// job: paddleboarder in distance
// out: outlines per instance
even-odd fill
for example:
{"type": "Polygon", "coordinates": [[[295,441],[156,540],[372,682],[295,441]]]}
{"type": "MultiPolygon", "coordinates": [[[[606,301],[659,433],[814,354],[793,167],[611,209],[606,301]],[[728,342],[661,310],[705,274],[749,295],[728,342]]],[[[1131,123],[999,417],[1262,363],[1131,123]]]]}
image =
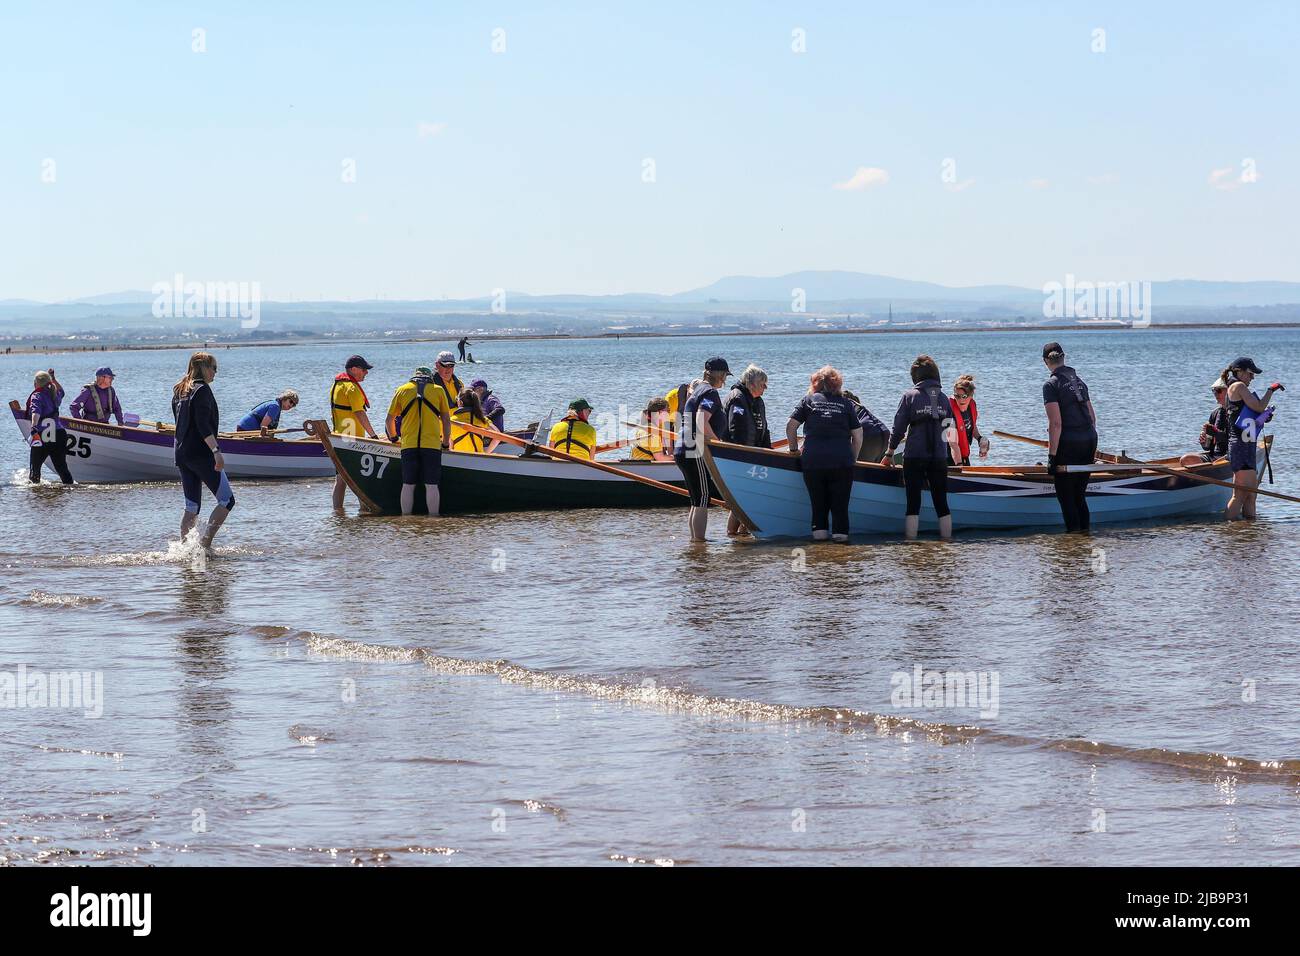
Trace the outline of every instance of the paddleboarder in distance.
{"type": "Polygon", "coordinates": [[[468,336],[462,338],[458,341],[459,359],[462,363],[467,361],[467,347],[469,344],[468,336]]]}

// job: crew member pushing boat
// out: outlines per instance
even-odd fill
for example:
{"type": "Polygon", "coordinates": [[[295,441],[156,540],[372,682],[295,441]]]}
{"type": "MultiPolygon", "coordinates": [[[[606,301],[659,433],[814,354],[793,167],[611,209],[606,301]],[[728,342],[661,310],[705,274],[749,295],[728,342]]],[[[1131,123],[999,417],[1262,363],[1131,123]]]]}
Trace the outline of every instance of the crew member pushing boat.
{"type": "Polygon", "coordinates": [[[1254,490],[1259,484],[1256,457],[1260,429],[1271,417],[1269,402],[1275,392],[1285,390],[1280,382],[1273,382],[1262,397],[1257,396],[1248,388],[1255,376],[1263,371],[1248,357],[1237,358],[1224,372],[1222,378],[1228,385],[1226,404],[1229,433],[1228,455],[1234,484],[1250,486],[1250,491],[1235,489],[1226,509],[1226,517],[1231,520],[1256,517],[1256,494],[1254,490]]]}
{"type": "Polygon", "coordinates": [[[39,484],[44,463],[47,459],[52,463],[63,484],[73,484],[73,479],[66,463],[66,449],[67,435],[59,421],[59,407],[65,394],[52,369],[35,373],[32,391],[29,396],[26,410],[31,422],[29,465],[29,481],[39,484]]]}
{"type": "MultiPolygon", "coordinates": [[[[336,376],[330,390],[330,400],[332,419],[332,430],[337,433],[354,437],[363,435],[372,438],[377,438],[368,418],[369,403],[362,384],[372,366],[361,355],[354,355],[347,360],[344,372],[336,376]]],[[[335,511],[342,510],[347,486],[341,474],[337,476],[331,497],[335,511]]]]}
{"type": "Polygon", "coordinates": [[[387,413],[386,430],[390,437],[400,429],[400,433],[391,439],[401,444],[402,485],[400,499],[402,514],[413,514],[416,484],[424,484],[427,510],[430,516],[437,516],[440,511],[441,456],[451,430],[450,413],[443,390],[437,387],[437,378],[430,368],[422,366],[415,369],[415,375],[395,392],[387,413]]]}
{"type": "Polygon", "coordinates": [[[674,458],[684,477],[689,494],[690,506],[688,521],[691,541],[706,540],[708,511],[714,489],[703,455],[704,441],[725,437],[727,429],[723,403],[718,390],[731,374],[726,359],[715,357],[706,361],[702,378],[681,406],[674,458]]]}
{"type": "Polygon", "coordinates": [[[947,466],[948,448],[947,431],[953,424],[952,406],[940,383],[940,373],[934,360],[928,354],[916,357],[910,371],[913,387],[903,394],[894,418],[889,443],[880,463],[892,468],[894,451],[902,444],[904,449],[903,472],[906,500],[905,535],[909,540],[917,537],[923,489],[928,486],[938,521],[940,537],[948,540],[952,534],[952,520],[947,498],[947,466]]]}
{"type": "Polygon", "coordinates": [[[1090,515],[1085,493],[1090,479],[1089,473],[1058,473],[1058,465],[1090,465],[1095,462],[1097,446],[1096,417],[1087,386],[1072,367],[1065,365],[1065,352],[1059,343],[1051,342],[1043,347],[1043,360],[1049,371],[1049,376],[1042,389],[1049,436],[1048,471],[1052,476],[1067,532],[1088,532],[1090,528],[1090,515]]]}

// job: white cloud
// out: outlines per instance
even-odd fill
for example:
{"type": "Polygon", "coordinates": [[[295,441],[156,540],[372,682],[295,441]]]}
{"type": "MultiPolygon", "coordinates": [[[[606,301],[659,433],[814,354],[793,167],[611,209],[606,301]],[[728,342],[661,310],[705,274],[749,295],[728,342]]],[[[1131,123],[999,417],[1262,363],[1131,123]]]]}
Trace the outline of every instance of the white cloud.
{"type": "Polygon", "coordinates": [[[851,177],[842,183],[835,183],[832,188],[845,191],[861,191],[888,183],[889,179],[889,174],[885,169],[876,167],[859,167],[851,177]]]}
{"type": "Polygon", "coordinates": [[[975,183],[975,179],[971,178],[960,182],[954,183],[947,183],[944,188],[951,192],[958,192],[963,191],[971,186],[975,183]]]}
{"type": "Polygon", "coordinates": [[[1031,189],[1038,190],[1046,189],[1050,184],[1049,180],[1041,178],[1029,180],[1028,185],[1031,189]]]}
{"type": "Polygon", "coordinates": [[[1253,162],[1249,167],[1243,166],[1242,171],[1230,166],[1211,170],[1208,179],[1208,184],[1215,189],[1222,191],[1232,191],[1242,186],[1257,181],[1259,175],[1254,172],[1253,162]]]}
{"type": "Polygon", "coordinates": [[[444,122],[431,123],[426,121],[420,121],[417,125],[417,133],[420,139],[425,139],[435,137],[439,135],[447,129],[448,124],[444,122]]]}

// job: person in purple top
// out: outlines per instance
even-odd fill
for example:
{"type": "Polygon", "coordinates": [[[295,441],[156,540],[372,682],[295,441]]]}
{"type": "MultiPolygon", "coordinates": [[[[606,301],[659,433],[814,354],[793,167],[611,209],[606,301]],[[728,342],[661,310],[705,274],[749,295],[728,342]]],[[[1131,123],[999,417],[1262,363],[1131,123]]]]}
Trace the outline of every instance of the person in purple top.
{"type": "Polygon", "coordinates": [[[489,388],[485,380],[478,378],[470,383],[470,388],[477,392],[483,407],[484,416],[500,431],[505,431],[504,422],[505,407],[502,403],[489,388]]]}
{"type": "Polygon", "coordinates": [[[65,393],[52,369],[35,373],[33,390],[27,401],[27,413],[33,426],[30,435],[29,478],[32,483],[40,483],[43,465],[47,459],[52,463],[63,484],[72,484],[73,480],[66,462],[66,432],[59,424],[59,409],[65,393]]]}
{"type": "Polygon", "coordinates": [[[75,418],[106,423],[113,415],[120,426],[125,423],[118,397],[113,386],[114,374],[111,368],[106,366],[97,369],[95,382],[84,386],[81,392],[70,404],[70,415],[75,418]]]}

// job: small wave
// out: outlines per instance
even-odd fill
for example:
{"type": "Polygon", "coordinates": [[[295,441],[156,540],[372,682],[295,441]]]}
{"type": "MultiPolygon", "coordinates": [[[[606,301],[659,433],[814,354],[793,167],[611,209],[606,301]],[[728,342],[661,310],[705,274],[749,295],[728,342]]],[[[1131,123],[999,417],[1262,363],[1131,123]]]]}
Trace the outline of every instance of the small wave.
{"type": "Polygon", "coordinates": [[[521,806],[530,813],[549,813],[561,822],[566,820],[567,812],[559,806],[535,799],[525,799],[521,801],[508,801],[521,806]]]}
{"type": "Polygon", "coordinates": [[[32,590],[28,596],[19,603],[25,606],[42,607],[81,607],[101,603],[103,598],[84,595],[66,594],[54,594],[38,590],[32,590]]]}
{"type": "Polygon", "coordinates": [[[295,724],[289,728],[288,733],[289,737],[305,745],[314,746],[318,743],[333,741],[333,736],[326,731],[300,724],[295,724]]]}
{"type": "Polygon", "coordinates": [[[208,550],[202,547],[196,534],[192,534],[184,539],[169,541],[166,550],[132,552],[70,557],[65,563],[73,566],[90,567],[117,566],[143,566],[173,564],[188,565],[197,570],[205,570],[210,560],[214,558],[229,558],[253,556],[263,556],[265,552],[241,546],[218,546],[208,550]]]}
{"type": "Polygon", "coordinates": [[[706,718],[737,719],[770,723],[801,722],[846,732],[870,732],[879,736],[916,735],[937,744],[984,742],[1020,748],[1026,747],[1167,766],[1191,771],[1248,775],[1283,779],[1300,777],[1300,759],[1254,759],[1218,753],[1189,752],[1162,748],[1139,748],[1071,738],[1040,738],[997,731],[985,726],[937,723],[904,716],[871,713],[846,707],[801,707],[737,698],[723,698],[675,688],[589,676],[562,674],[522,666],[506,660],[476,660],[445,657],[424,648],[376,645],[303,631],[284,631],[302,641],[314,652],[350,660],[422,663],[438,673],[454,676],[492,676],[506,684],[653,708],[662,711],[706,718]]]}
{"type": "MultiPolygon", "coordinates": [[[[626,855],[617,853],[613,853],[608,856],[609,860],[616,862],[623,862],[629,864],[653,865],[663,867],[671,867],[678,865],[678,861],[665,857],[653,858],[645,858],[632,855],[626,855]]],[[[683,863],[688,861],[679,861],[683,863]]]]}

